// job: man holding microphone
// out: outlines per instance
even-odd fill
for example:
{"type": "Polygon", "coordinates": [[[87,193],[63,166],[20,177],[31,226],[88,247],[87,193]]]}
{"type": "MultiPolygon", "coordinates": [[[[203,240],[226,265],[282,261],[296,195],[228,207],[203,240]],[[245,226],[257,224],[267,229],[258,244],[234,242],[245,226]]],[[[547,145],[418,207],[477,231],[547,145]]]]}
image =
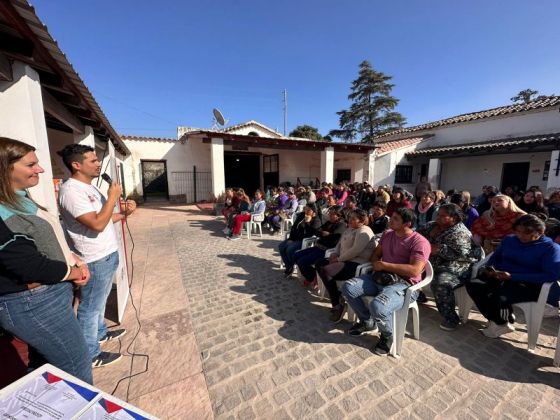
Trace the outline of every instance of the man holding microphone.
{"type": "MultiPolygon", "coordinates": [[[[112,287],[112,279],[119,265],[118,244],[114,223],[126,218],[124,213],[113,213],[123,190],[114,180],[109,186],[107,199],[93,183],[93,179],[101,175],[101,163],[98,159],[93,148],[78,144],[73,144],[65,147],[59,154],[72,175],[68,180],[61,185],[59,193],[59,204],[61,215],[73,249],[87,264],[91,274],[90,282],[81,289],[81,297],[77,312],[78,320],[84,334],[91,358],[93,368],[106,366],[116,362],[122,358],[121,354],[101,351],[100,344],[121,337],[126,333],[126,329],[108,330],[104,318],[106,302],[112,287]]],[[[135,202],[130,202],[130,207],[126,211],[128,215],[135,209],[135,202]]]]}

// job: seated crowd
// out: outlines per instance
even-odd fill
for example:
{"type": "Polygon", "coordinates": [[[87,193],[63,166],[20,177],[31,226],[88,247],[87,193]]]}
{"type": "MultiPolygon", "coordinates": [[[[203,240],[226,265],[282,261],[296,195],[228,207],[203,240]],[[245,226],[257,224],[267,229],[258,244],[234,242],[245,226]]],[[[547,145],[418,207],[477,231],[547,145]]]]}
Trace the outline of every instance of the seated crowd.
{"type": "MultiPolygon", "coordinates": [[[[357,316],[357,322],[349,328],[348,334],[356,336],[366,332],[379,332],[380,338],[374,350],[379,355],[389,354],[393,340],[392,313],[403,306],[406,288],[420,281],[428,260],[433,268],[433,278],[430,286],[437,309],[442,318],[440,328],[446,331],[455,330],[461,323],[456,310],[455,289],[464,287],[488,322],[482,334],[494,338],[514,329],[512,304],[537,300],[543,283],[552,283],[545,312],[550,316],[558,316],[560,263],[560,191],[553,192],[546,201],[537,186],[523,192],[507,187],[502,194],[495,187],[485,186],[481,195],[472,200],[469,191],[432,191],[424,177],[416,187],[414,195],[399,187],[380,186],[376,188],[365,183],[331,185],[324,182],[315,192],[309,187],[267,188],[264,200],[262,191],[256,190],[252,204],[243,190],[228,190],[226,205],[223,212],[228,225],[224,231],[230,239],[240,239],[241,223],[251,219],[262,222],[273,234],[281,231],[285,220],[291,220],[292,224],[286,224],[286,236],[278,246],[286,278],[290,278],[296,266],[304,279],[304,285],[316,288],[320,282],[326,290],[332,305],[329,319],[340,323],[349,306],[357,316]],[[485,265],[473,275],[473,265],[485,256],[489,256],[485,265]],[[361,275],[359,266],[371,262],[372,272],[361,275]],[[364,296],[374,297],[368,305],[363,301],[364,296]],[[312,241],[312,246],[302,247],[305,240],[312,241]]],[[[411,300],[426,301],[421,291],[413,291],[411,300]]]]}

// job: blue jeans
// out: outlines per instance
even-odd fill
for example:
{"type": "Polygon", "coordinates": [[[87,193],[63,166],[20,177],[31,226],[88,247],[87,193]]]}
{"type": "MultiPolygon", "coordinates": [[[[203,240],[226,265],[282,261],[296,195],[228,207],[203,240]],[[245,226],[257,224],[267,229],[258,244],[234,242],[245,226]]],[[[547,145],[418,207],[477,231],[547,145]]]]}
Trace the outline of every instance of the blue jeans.
{"type": "Polygon", "coordinates": [[[302,245],[302,241],[291,241],[291,243],[289,239],[283,241],[279,243],[278,248],[283,262],[287,270],[291,270],[294,266],[295,262],[295,253],[300,250],[302,245]]]}
{"type": "MultiPolygon", "coordinates": [[[[392,336],[393,332],[393,312],[403,307],[406,290],[410,285],[407,283],[399,283],[387,286],[380,285],[373,281],[371,273],[347,280],[344,284],[341,293],[363,323],[369,324],[376,323],[381,334],[386,337],[392,336]],[[368,308],[362,299],[362,296],[375,296],[368,308]]],[[[416,291],[412,293],[411,300],[416,300],[418,293],[416,291]]]]}
{"type": "Polygon", "coordinates": [[[88,348],[91,360],[101,353],[99,342],[107,333],[107,327],[104,319],[106,302],[111,290],[113,276],[118,267],[119,261],[118,252],[114,252],[101,259],[87,264],[91,274],[89,282],[81,290],[81,297],[77,312],[78,320],[83,332],[88,348]]]}
{"type": "Polygon", "coordinates": [[[36,368],[47,362],[92,385],[92,368],[87,346],[80,327],[73,311],[72,304],[73,295],[71,282],[62,282],[54,285],[44,285],[25,291],[0,296],[0,326],[7,331],[27,343],[30,347],[30,368],[36,368]]]}
{"type": "Polygon", "coordinates": [[[296,252],[294,259],[295,264],[299,267],[300,272],[307,281],[313,281],[316,275],[316,271],[313,265],[318,259],[324,258],[325,250],[321,249],[317,247],[312,247],[296,252]]]}

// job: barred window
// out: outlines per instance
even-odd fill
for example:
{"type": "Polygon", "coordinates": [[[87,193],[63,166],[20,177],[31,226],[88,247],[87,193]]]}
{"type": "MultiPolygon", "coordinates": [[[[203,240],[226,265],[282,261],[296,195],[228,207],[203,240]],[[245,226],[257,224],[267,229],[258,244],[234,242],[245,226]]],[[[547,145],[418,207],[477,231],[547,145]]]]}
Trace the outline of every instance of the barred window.
{"type": "Polygon", "coordinates": [[[397,184],[408,184],[412,183],[413,166],[409,165],[397,165],[395,171],[395,179],[394,183],[397,184]]]}

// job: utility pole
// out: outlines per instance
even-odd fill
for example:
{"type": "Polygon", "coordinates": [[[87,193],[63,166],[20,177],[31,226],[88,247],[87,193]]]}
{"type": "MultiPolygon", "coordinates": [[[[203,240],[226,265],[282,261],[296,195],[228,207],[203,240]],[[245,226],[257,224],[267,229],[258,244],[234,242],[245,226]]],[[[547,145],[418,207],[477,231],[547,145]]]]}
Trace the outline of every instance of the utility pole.
{"type": "Polygon", "coordinates": [[[283,107],[284,113],[284,136],[287,136],[287,120],[288,106],[287,89],[284,89],[284,100],[283,98],[284,104],[284,109],[283,107]]]}

